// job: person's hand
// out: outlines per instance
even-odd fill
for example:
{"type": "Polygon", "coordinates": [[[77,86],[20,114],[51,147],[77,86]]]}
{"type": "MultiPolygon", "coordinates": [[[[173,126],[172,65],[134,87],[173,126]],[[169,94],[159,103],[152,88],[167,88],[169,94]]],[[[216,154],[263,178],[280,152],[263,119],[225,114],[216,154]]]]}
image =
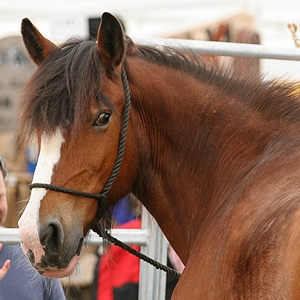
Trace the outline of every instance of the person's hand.
{"type": "MultiPolygon", "coordinates": [[[[0,270],[0,280],[2,280],[4,276],[5,276],[10,267],[10,260],[6,260],[3,266],[0,270]]],[[[0,250],[2,249],[2,245],[0,242],[0,250]]]]}

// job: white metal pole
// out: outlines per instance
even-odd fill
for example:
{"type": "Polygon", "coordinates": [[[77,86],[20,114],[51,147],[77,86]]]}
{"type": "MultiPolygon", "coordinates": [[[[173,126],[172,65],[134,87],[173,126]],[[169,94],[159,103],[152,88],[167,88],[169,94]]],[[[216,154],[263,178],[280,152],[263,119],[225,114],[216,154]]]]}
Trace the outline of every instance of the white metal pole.
{"type": "Polygon", "coordinates": [[[139,44],[149,46],[169,46],[178,49],[186,48],[191,49],[195,52],[202,54],[206,54],[228,56],[238,56],[243,57],[262,58],[267,59],[290,60],[300,61],[300,49],[295,48],[287,48],[269,47],[261,45],[253,44],[236,43],[193,40],[176,39],[166,38],[137,38],[133,41],[139,44]]]}
{"type": "MultiPolygon", "coordinates": [[[[148,230],[134,229],[113,229],[109,231],[111,235],[115,237],[125,243],[144,246],[148,245],[148,230]]],[[[0,243],[5,244],[18,244],[21,242],[20,238],[18,234],[19,228],[0,228],[0,243]]],[[[103,239],[98,236],[95,232],[90,231],[86,237],[85,236],[84,244],[91,245],[103,245],[103,239]]]]}
{"type": "MultiPolygon", "coordinates": [[[[148,263],[141,260],[140,263],[140,272],[139,295],[139,300],[165,300],[166,284],[166,274],[164,271],[158,270],[148,263]]],[[[149,232],[149,238],[148,245],[140,247],[142,253],[163,264],[167,264],[167,250],[168,244],[167,240],[160,229],[153,217],[149,214],[145,208],[143,208],[142,217],[142,230],[148,228],[149,232]]]]}

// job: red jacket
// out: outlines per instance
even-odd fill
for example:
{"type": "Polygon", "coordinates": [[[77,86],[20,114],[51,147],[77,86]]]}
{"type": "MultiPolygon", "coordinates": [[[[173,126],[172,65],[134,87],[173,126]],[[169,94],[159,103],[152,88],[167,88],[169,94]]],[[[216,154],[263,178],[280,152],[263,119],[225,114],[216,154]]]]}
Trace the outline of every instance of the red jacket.
{"type": "MultiPolygon", "coordinates": [[[[112,245],[107,250],[101,258],[98,271],[97,300],[102,300],[137,299],[139,276],[139,270],[140,262],[138,258],[119,247],[112,245]]],[[[141,228],[141,219],[135,219],[117,227],[119,228],[132,229],[137,229],[141,228]]],[[[140,246],[133,246],[133,248],[139,251],[140,246]]]]}

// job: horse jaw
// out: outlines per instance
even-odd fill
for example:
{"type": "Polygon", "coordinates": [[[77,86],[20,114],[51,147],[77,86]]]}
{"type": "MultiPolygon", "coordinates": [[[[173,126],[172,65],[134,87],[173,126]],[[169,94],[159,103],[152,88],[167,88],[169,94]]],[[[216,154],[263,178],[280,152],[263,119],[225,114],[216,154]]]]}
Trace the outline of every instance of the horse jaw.
{"type": "MultiPolygon", "coordinates": [[[[42,257],[45,253],[44,249],[40,242],[38,231],[39,231],[39,213],[40,203],[47,191],[43,188],[34,188],[32,191],[27,205],[18,223],[19,227],[19,235],[21,239],[23,252],[28,254],[28,250],[31,250],[34,255],[35,263],[39,263],[42,257]]],[[[36,170],[35,170],[32,183],[46,183],[50,184],[54,166],[60,160],[60,148],[64,141],[63,137],[60,130],[57,130],[53,135],[49,136],[42,134],[40,152],[37,163],[36,170]]]]}

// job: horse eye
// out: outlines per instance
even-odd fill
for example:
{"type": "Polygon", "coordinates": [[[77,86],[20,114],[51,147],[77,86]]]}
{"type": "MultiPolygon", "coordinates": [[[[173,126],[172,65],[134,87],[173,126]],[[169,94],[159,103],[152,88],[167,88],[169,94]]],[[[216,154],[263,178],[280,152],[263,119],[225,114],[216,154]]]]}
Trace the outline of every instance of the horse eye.
{"type": "Polygon", "coordinates": [[[104,126],[108,124],[111,114],[112,113],[106,112],[101,112],[100,114],[94,123],[93,126],[104,126]]]}

